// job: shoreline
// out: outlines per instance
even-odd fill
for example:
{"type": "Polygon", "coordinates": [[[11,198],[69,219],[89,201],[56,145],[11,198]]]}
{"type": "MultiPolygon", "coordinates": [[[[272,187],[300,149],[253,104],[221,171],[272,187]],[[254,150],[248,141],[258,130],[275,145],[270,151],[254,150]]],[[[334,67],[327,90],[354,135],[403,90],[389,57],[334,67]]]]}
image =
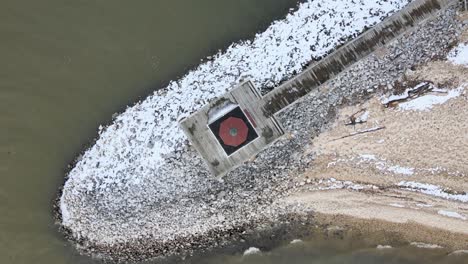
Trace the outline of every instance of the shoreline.
{"type": "Polygon", "coordinates": [[[424,249],[430,251],[438,251],[441,256],[457,255],[462,257],[468,254],[465,247],[468,240],[468,235],[437,228],[412,221],[406,222],[394,222],[381,219],[365,219],[344,214],[314,212],[309,214],[293,213],[282,217],[282,221],[264,222],[268,227],[252,227],[230,238],[228,243],[199,250],[195,249],[180,255],[153,259],[162,264],[178,262],[183,263],[193,263],[213,256],[224,255],[242,255],[250,249],[267,254],[271,251],[289,244],[318,239],[356,241],[363,250],[372,249],[396,249],[404,247],[413,247],[417,249],[424,249]]]}
{"type": "Polygon", "coordinates": [[[314,216],[315,223],[322,226],[337,226],[345,230],[348,229],[362,233],[365,238],[375,241],[376,244],[385,245],[396,246],[404,244],[417,243],[440,246],[445,249],[448,253],[459,250],[466,250],[468,243],[468,232],[466,228],[468,223],[424,211],[420,211],[409,208],[401,208],[386,204],[381,203],[382,200],[389,201],[397,201],[401,202],[404,198],[396,199],[391,197],[365,193],[357,193],[347,190],[331,190],[329,191],[322,191],[312,194],[312,193],[300,195],[301,199],[312,199],[319,204],[311,207],[315,209],[314,216]],[[394,237],[390,240],[384,235],[375,235],[380,232],[394,237]],[[317,207],[325,205],[332,207],[327,209],[317,207]],[[369,200],[374,200],[370,204],[369,200]]]}
{"type": "MultiPolygon", "coordinates": [[[[286,197],[297,191],[292,188],[297,182],[297,178],[286,176],[293,174],[300,174],[313,164],[315,156],[310,153],[306,154],[307,158],[303,159],[303,155],[296,156],[302,146],[310,137],[314,137],[330,125],[329,121],[335,119],[337,105],[348,105],[352,103],[344,99],[351,94],[354,102],[362,101],[378,90],[383,88],[373,88],[361,87],[352,89],[346,94],[324,95],[328,89],[335,90],[331,86],[344,89],[338,82],[342,79],[346,79],[346,73],[359,74],[368,62],[385,60],[386,56],[394,56],[394,50],[390,51],[385,47],[356,65],[351,66],[343,75],[337,77],[323,88],[320,94],[314,93],[300,103],[297,109],[288,110],[281,114],[281,118],[289,130],[293,132],[288,139],[278,143],[274,148],[281,148],[287,145],[288,150],[277,153],[278,157],[282,155],[296,155],[287,161],[290,168],[286,168],[280,162],[276,162],[264,168],[240,168],[239,174],[245,173],[254,174],[269,172],[266,176],[268,188],[264,191],[254,188],[258,181],[245,176],[239,179],[229,178],[222,182],[209,184],[220,191],[206,194],[208,195],[206,204],[218,199],[227,200],[235,193],[231,190],[225,191],[217,185],[231,184],[240,190],[244,195],[260,195],[250,202],[259,202],[258,208],[246,213],[250,216],[246,219],[234,217],[228,225],[221,223],[218,228],[211,228],[212,233],[201,230],[198,238],[192,235],[186,239],[174,240],[166,243],[157,241],[150,236],[146,239],[133,241],[129,243],[115,244],[109,248],[93,246],[89,241],[82,240],[71,237],[71,239],[76,241],[83,253],[109,258],[115,261],[140,260],[151,258],[160,255],[170,255],[174,253],[184,254],[195,248],[226,243],[236,234],[266,223],[282,223],[281,216],[290,213],[292,209],[272,206],[271,201],[272,197],[286,197]],[[319,104],[317,98],[321,101],[330,99],[331,103],[318,110],[318,118],[305,118],[312,126],[304,129],[304,124],[289,121],[301,117],[319,104]],[[252,186],[252,190],[243,190],[242,185],[247,183],[252,186]],[[310,102],[314,102],[312,106],[303,106],[310,102]],[[283,175],[278,179],[274,179],[277,175],[283,175]],[[272,190],[272,194],[265,193],[272,190]]],[[[415,59],[414,63],[419,64],[427,62],[433,55],[442,56],[448,52],[446,48],[455,36],[451,35],[443,39],[441,43],[436,43],[427,51],[415,50],[422,53],[420,58],[415,59]]],[[[440,21],[447,18],[452,19],[454,9],[444,11],[444,17],[435,20],[439,22],[424,22],[424,25],[430,24],[432,28],[428,29],[427,35],[433,30],[437,31],[450,25],[450,21],[440,21]]],[[[402,70],[397,58],[387,58],[397,64],[389,67],[398,74],[389,77],[390,81],[401,75],[402,70]]],[[[267,162],[271,157],[263,152],[256,160],[251,162],[254,167],[259,162],[267,162]]],[[[398,50],[398,42],[404,42],[402,35],[397,40],[388,45],[398,50]]],[[[181,156],[185,159],[197,160],[196,154],[188,151],[188,155],[181,156]]],[[[414,39],[429,37],[423,33],[410,32],[408,37],[420,34],[414,39]]],[[[222,210],[228,204],[222,204],[212,209],[222,210]]],[[[224,214],[214,214],[210,211],[210,215],[214,216],[219,220],[224,214]]],[[[384,62],[380,62],[376,67],[381,68],[382,73],[386,71],[382,66],[384,62]]],[[[363,79],[362,82],[373,83],[381,81],[374,79],[370,81],[363,79]]],[[[454,34],[456,29],[448,29],[449,34],[454,34]]],[[[173,167],[177,168],[177,157],[175,157],[173,167]]],[[[353,75],[350,79],[359,79],[359,75],[353,75]]],[[[412,64],[409,58],[403,62],[412,64]]],[[[425,49],[424,44],[416,48],[425,49]]],[[[195,162],[195,166],[200,166],[200,163],[195,162]]],[[[410,67],[406,64],[403,68],[410,67]]]]}
{"type": "Polygon", "coordinates": [[[458,255],[463,257],[466,252],[467,235],[455,233],[414,222],[398,223],[375,219],[366,219],[340,214],[329,214],[314,212],[313,215],[297,214],[290,214],[283,223],[276,222],[273,227],[258,230],[254,229],[250,230],[226,245],[193,252],[191,254],[164,259],[159,259],[161,264],[170,263],[177,261],[183,263],[194,263],[198,260],[203,260],[208,257],[222,255],[242,255],[252,249],[257,253],[267,254],[276,249],[295,243],[320,240],[339,240],[356,241],[360,250],[377,249],[398,249],[404,247],[414,247],[415,249],[435,250],[442,256],[458,255]]]}

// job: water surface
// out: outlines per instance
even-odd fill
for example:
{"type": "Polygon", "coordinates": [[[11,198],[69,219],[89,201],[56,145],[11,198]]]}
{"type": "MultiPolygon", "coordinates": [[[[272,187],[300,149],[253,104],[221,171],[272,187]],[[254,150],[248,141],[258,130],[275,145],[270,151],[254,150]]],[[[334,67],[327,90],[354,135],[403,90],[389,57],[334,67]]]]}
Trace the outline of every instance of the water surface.
{"type": "Polygon", "coordinates": [[[296,239],[285,241],[272,248],[264,245],[270,242],[246,243],[243,248],[258,247],[262,252],[250,255],[243,255],[243,251],[224,253],[217,253],[211,256],[206,256],[189,261],[186,263],[209,264],[330,264],[339,264],[343,263],[351,264],[468,264],[468,254],[452,255],[449,249],[441,248],[431,249],[412,246],[408,241],[402,241],[399,235],[391,232],[375,232],[371,236],[363,234],[358,230],[331,232],[318,228],[311,228],[311,233],[301,240],[296,239]],[[381,248],[384,246],[392,248],[381,248]]]}

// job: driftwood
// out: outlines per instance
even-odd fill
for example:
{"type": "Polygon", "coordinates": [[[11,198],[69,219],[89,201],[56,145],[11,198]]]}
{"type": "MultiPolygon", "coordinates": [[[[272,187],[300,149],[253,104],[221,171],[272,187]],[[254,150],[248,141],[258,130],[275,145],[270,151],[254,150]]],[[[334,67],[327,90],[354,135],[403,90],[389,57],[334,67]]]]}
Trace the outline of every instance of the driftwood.
{"type": "Polygon", "coordinates": [[[381,126],[379,127],[375,127],[367,129],[354,132],[344,136],[332,140],[330,141],[334,141],[346,138],[351,137],[362,134],[378,131],[386,128],[385,126],[381,126]]]}
{"type": "Polygon", "coordinates": [[[344,124],[348,126],[351,125],[355,126],[357,124],[367,123],[366,122],[365,120],[358,120],[358,114],[363,114],[368,110],[365,108],[363,108],[353,114],[349,117],[349,122],[344,124]]]}
{"type": "Polygon", "coordinates": [[[391,107],[396,105],[401,102],[413,99],[418,97],[426,93],[431,91],[435,88],[432,81],[425,81],[423,82],[413,88],[410,89],[406,89],[403,93],[399,95],[391,96],[390,98],[394,97],[394,99],[389,99],[383,102],[384,106],[387,107],[391,107]]]}

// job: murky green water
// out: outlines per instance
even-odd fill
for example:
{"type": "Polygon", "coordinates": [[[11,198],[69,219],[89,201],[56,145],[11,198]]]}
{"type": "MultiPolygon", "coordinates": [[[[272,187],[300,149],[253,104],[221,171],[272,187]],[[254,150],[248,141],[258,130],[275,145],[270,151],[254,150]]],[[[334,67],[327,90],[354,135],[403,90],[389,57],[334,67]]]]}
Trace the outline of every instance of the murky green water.
{"type": "Polygon", "coordinates": [[[262,252],[258,254],[243,256],[242,254],[212,257],[214,258],[201,260],[192,263],[205,264],[295,264],[339,264],[343,263],[352,264],[452,264],[467,264],[468,256],[464,255],[449,255],[443,250],[425,249],[406,246],[398,248],[384,249],[378,249],[374,247],[367,247],[358,243],[355,247],[349,240],[346,244],[339,240],[321,241],[312,240],[283,246],[270,251],[262,252]]]}
{"type": "Polygon", "coordinates": [[[404,241],[398,233],[392,233],[391,230],[374,233],[370,236],[356,229],[329,231],[323,228],[302,227],[300,233],[307,234],[302,240],[292,239],[293,235],[287,232],[282,235],[290,238],[282,242],[270,241],[265,238],[255,241],[246,242],[238,248],[233,250],[223,250],[229,253],[218,252],[214,255],[197,257],[187,260],[186,263],[209,264],[316,264],[339,264],[343,263],[351,264],[468,264],[468,254],[450,254],[451,250],[443,248],[430,249],[413,247],[408,241],[404,241]],[[252,246],[258,248],[261,252],[249,255],[243,255],[244,250],[252,246]]]}
{"type": "Polygon", "coordinates": [[[252,37],[255,32],[262,31],[275,19],[284,16],[289,8],[296,5],[297,0],[140,0],[136,1],[120,0],[43,0],[3,0],[0,5],[0,264],[21,263],[89,263],[90,259],[78,257],[57,232],[53,224],[51,204],[58,186],[62,183],[66,165],[77,155],[84,145],[96,136],[98,125],[109,121],[113,113],[149,94],[153,90],[185,73],[203,58],[239,39],[252,37]]]}

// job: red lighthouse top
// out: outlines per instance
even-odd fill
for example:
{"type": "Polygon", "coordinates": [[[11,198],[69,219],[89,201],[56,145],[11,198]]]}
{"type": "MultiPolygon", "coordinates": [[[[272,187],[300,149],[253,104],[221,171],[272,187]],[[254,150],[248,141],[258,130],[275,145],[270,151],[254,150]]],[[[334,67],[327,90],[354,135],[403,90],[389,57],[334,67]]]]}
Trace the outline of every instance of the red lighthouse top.
{"type": "Polygon", "coordinates": [[[236,147],[243,143],[247,140],[248,132],[248,127],[245,123],[241,118],[233,117],[229,117],[220,124],[219,132],[219,136],[225,145],[236,147]]]}

